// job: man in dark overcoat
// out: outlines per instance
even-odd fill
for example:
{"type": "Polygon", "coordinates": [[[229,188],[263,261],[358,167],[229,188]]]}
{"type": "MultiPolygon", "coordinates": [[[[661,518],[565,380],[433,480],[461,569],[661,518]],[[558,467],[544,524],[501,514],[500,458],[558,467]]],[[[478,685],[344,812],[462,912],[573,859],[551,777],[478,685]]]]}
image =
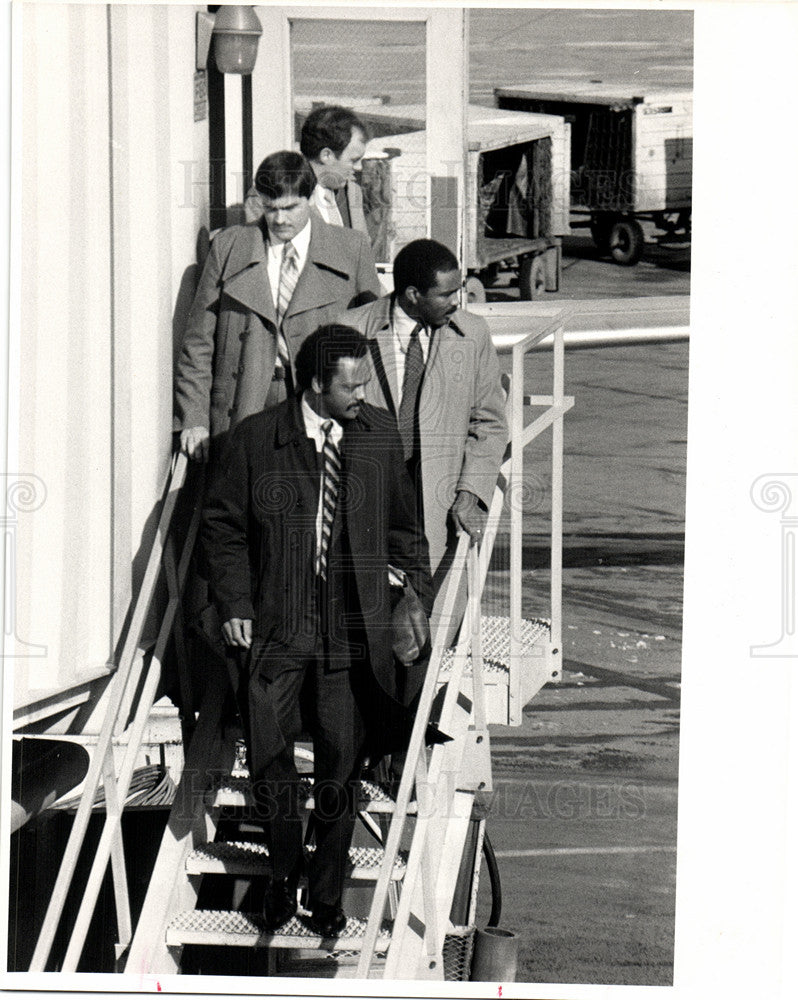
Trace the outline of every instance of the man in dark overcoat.
{"type": "Polygon", "coordinates": [[[349,327],[328,324],[307,338],[295,361],[301,395],[243,421],[233,433],[208,495],[202,529],[212,588],[227,644],[248,650],[248,754],[256,801],[263,820],[273,868],[264,904],[265,925],[273,930],[294,915],[303,854],[294,743],[306,725],[314,740],[314,826],[316,847],[308,866],[310,925],[323,936],[336,936],[346,925],[340,899],[354,821],[355,793],[365,732],[358,703],[375,683],[381,692],[396,698],[401,681],[394,666],[388,563],[404,571],[429,614],[433,596],[428,552],[394,419],[386,412],[363,403],[369,371],[366,339],[349,327]]]}

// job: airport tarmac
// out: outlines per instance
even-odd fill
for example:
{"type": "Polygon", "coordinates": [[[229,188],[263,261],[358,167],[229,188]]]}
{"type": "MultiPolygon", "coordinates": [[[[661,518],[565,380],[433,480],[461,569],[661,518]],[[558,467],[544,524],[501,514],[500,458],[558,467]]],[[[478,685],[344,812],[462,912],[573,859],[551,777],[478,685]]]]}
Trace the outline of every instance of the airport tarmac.
{"type": "MultiPolygon", "coordinates": [[[[517,982],[664,985],[672,983],[676,879],[677,789],[681,659],[688,344],[600,349],[566,353],[566,388],[577,400],[565,423],[565,531],[563,586],[563,679],[546,687],[526,706],[521,727],[490,727],[494,787],[487,829],[497,856],[503,888],[500,926],[517,933],[519,949],[517,982]]],[[[565,239],[562,290],[543,301],[690,294],[690,245],[665,246],[649,241],[643,261],[628,269],[600,259],[588,236],[565,239]]],[[[524,614],[545,614],[548,600],[546,521],[539,511],[525,512],[524,614]]],[[[506,601],[507,573],[490,573],[486,599],[498,610],[506,601]]],[[[483,864],[478,897],[477,926],[486,924],[492,901],[487,870],[483,864]]]]}
{"type": "MultiPolygon", "coordinates": [[[[547,686],[526,706],[521,727],[490,727],[494,785],[486,827],[497,856],[503,888],[501,926],[516,933],[519,940],[518,982],[671,984],[676,870],[677,781],[681,654],[682,565],[678,565],[573,567],[564,571],[563,633],[564,675],[560,684],[547,686]]],[[[524,576],[524,607],[544,606],[548,574],[538,570],[524,576]]],[[[477,926],[486,924],[492,901],[487,871],[483,865],[478,898],[477,926]]],[[[490,590],[496,595],[506,582],[494,577],[490,590]]]]}

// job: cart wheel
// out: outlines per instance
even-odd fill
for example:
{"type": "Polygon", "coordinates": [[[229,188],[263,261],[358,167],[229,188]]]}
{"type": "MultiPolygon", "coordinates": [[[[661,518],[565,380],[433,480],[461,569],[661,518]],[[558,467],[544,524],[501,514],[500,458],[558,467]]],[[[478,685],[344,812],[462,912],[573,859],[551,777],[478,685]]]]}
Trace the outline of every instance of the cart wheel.
{"type": "Polygon", "coordinates": [[[613,225],[610,233],[609,248],[612,258],[616,263],[626,266],[631,266],[637,263],[642,256],[645,242],[643,231],[639,223],[633,219],[624,219],[616,221],[613,225]]]}
{"type": "Polygon", "coordinates": [[[609,253],[610,247],[610,235],[613,225],[613,219],[599,216],[592,216],[590,226],[590,232],[594,243],[600,253],[604,254],[609,253]]]}
{"type": "Polygon", "coordinates": [[[465,283],[466,299],[468,303],[486,303],[486,293],[485,288],[482,282],[478,277],[472,275],[467,278],[465,283]]]}
{"type": "Polygon", "coordinates": [[[518,278],[520,299],[525,300],[535,300],[541,298],[546,290],[546,278],[544,261],[542,256],[525,256],[519,262],[519,271],[518,278]]]}

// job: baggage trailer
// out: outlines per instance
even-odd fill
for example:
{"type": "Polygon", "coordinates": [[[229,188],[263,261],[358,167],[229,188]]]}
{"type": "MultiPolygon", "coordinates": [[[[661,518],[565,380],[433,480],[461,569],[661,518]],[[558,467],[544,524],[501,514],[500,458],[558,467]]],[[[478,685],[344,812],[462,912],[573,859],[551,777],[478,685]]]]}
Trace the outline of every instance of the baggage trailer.
{"type": "MultiPolygon", "coordinates": [[[[545,291],[559,291],[561,276],[561,235],[569,231],[569,191],[570,129],[563,117],[504,111],[478,106],[468,107],[468,158],[465,183],[466,211],[464,262],[468,274],[467,285],[469,301],[485,301],[485,286],[494,282],[500,268],[517,268],[521,299],[536,299],[545,291]]],[[[359,113],[372,134],[363,162],[364,205],[378,261],[392,261],[399,250],[412,240],[428,236],[429,194],[425,170],[426,140],[423,109],[419,106],[387,106],[365,109],[359,113]]]]}
{"type": "Polygon", "coordinates": [[[616,86],[591,84],[558,90],[533,85],[497,88],[495,92],[498,108],[561,115],[571,124],[571,206],[574,217],[571,226],[589,226],[595,245],[619,264],[633,265],[641,258],[645,242],[640,220],[650,220],[671,239],[681,232],[686,240],[690,235],[692,171],[692,91],[654,92],[638,97],[616,86]]]}

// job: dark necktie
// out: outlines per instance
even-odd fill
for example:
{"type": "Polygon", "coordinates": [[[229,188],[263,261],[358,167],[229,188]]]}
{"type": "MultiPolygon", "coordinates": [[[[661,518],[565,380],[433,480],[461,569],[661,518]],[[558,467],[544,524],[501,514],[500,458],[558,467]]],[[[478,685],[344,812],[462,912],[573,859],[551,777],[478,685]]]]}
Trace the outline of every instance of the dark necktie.
{"type": "Polygon", "coordinates": [[[325,435],[323,449],[322,514],[321,537],[316,560],[316,574],[326,581],[327,558],[337,502],[340,479],[340,457],[338,449],[331,437],[333,424],[332,420],[327,420],[321,425],[325,435]]]}
{"type": "Polygon", "coordinates": [[[401,399],[398,417],[398,426],[406,461],[412,457],[415,449],[415,420],[419,391],[423,377],[425,366],[419,335],[422,328],[421,324],[416,324],[411,334],[405,358],[405,366],[401,399]]]}

